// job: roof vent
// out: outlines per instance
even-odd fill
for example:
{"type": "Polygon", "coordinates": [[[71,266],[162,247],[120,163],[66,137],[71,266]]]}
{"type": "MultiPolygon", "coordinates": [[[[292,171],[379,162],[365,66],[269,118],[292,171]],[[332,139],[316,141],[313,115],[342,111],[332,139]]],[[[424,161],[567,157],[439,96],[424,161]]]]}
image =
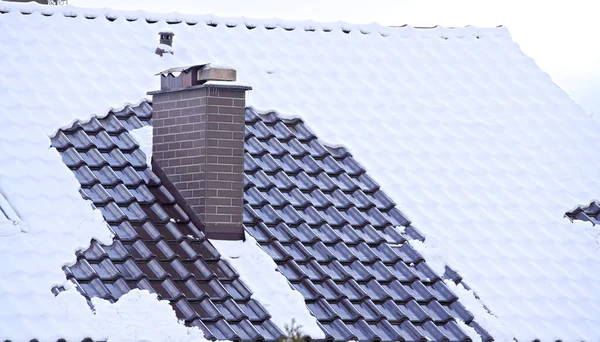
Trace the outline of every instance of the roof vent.
{"type": "Polygon", "coordinates": [[[163,31],[165,32],[159,32],[160,38],[159,42],[162,44],[172,47],[173,40],[174,34],[173,32],[163,31]]]}
{"type": "Polygon", "coordinates": [[[174,33],[169,31],[161,31],[163,32],[159,32],[159,46],[156,48],[155,53],[160,56],[162,57],[165,53],[173,54],[172,46],[173,42],[174,33]]]}
{"type": "Polygon", "coordinates": [[[236,81],[236,70],[232,68],[221,66],[212,65],[209,63],[185,67],[173,68],[161,72],[156,75],[161,75],[161,90],[176,90],[204,84],[209,81],[236,81]]]}

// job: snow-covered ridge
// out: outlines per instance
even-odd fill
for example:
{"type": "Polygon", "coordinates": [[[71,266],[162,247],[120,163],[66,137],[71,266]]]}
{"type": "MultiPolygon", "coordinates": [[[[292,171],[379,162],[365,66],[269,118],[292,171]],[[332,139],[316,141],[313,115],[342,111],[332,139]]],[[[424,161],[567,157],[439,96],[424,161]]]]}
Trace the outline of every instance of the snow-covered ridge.
{"type": "Polygon", "coordinates": [[[151,24],[162,22],[169,24],[179,24],[184,23],[191,26],[199,24],[215,27],[222,25],[231,28],[235,28],[241,25],[250,30],[261,28],[267,30],[281,29],[287,31],[293,31],[299,29],[306,31],[319,31],[328,32],[341,31],[348,34],[379,34],[383,36],[398,35],[404,37],[410,37],[415,35],[428,37],[436,37],[444,39],[472,36],[479,38],[486,36],[509,36],[508,31],[505,27],[480,28],[469,26],[460,28],[430,27],[416,27],[408,25],[393,27],[384,26],[376,23],[366,24],[354,24],[342,22],[322,23],[309,20],[296,21],[292,20],[283,20],[275,18],[269,19],[254,19],[242,17],[234,18],[229,18],[207,14],[200,15],[196,14],[187,14],[175,12],[169,13],[156,13],[141,11],[116,10],[108,8],[83,8],[72,6],[47,6],[34,3],[15,3],[1,2],[0,7],[0,13],[8,13],[16,10],[25,15],[40,15],[48,17],[58,14],[73,18],[82,17],[92,20],[104,17],[106,20],[135,22],[141,19],[151,24]]]}

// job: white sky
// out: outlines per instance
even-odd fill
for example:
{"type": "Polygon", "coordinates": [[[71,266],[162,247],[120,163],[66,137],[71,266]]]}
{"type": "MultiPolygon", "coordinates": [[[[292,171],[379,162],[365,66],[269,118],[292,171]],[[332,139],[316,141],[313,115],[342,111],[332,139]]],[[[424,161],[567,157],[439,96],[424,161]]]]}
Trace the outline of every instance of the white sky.
{"type": "Polygon", "coordinates": [[[594,0],[503,0],[456,0],[452,1],[436,0],[298,0],[294,1],[286,0],[134,0],[68,0],[71,5],[95,7],[107,7],[132,10],[141,9],[160,12],[207,13],[224,16],[241,16],[257,18],[310,19],[317,21],[343,21],[357,23],[376,22],[387,25],[398,25],[407,24],[415,26],[461,26],[470,25],[486,27],[500,25],[508,27],[515,41],[520,44],[523,50],[551,75],[554,80],[588,111],[600,115],[600,98],[593,95],[600,90],[600,42],[599,7],[594,0]]]}

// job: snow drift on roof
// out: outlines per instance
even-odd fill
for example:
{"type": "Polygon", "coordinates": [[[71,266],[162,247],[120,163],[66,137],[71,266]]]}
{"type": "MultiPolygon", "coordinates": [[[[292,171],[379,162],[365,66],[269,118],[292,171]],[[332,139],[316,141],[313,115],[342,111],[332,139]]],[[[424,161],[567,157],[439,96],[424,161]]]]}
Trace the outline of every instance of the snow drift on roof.
{"type": "Polygon", "coordinates": [[[139,145],[142,151],[146,157],[146,162],[149,167],[151,167],[152,153],[152,141],[153,133],[152,126],[144,126],[144,127],[133,130],[130,132],[133,136],[139,145]]]}
{"type": "Polygon", "coordinates": [[[294,320],[302,327],[302,331],[313,339],[324,339],[325,335],[319,326],[315,317],[311,315],[305,304],[302,294],[293,288],[288,282],[284,275],[279,272],[275,263],[267,253],[263,251],[251,235],[247,235],[247,241],[223,241],[211,240],[212,244],[216,247],[220,254],[240,272],[241,278],[251,290],[256,298],[266,309],[272,315],[272,319],[282,331],[294,320]]]}
{"type": "Polygon", "coordinates": [[[8,201],[0,191],[0,235],[5,237],[27,231],[27,227],[25,222],[21,221],[17,214],[8,201]]]}
{"type": "MultiPolygon", "coordinates": [[[[37,7],[2,3],[0,21],[0,55],[3,61],[0,76],[11,83],[0,95],[0,115],[4,121],[0,131],[0,162],[11,166],[1,171],[2,184],[11,182],[9,195],[31,205],[26,218],[51,223],[82,214],[75,205],[67,211],[39,209],[63,196],[74,198],[77,186],[68,171],[55,172],[61,160],[48,147],[47,135],[80,114],[103,114],[111,104],[140,101],[147,91],[159,88],[154,73],[172,67],[208,61],[236,67],[239,82],[253,87],[248,103],[261,110],[275,109],[287,116],[300,115],[319,135],[334,144],[345,144],[426,236],[435,236],[447,244],[443,258],[463,276],[491,310],[519,340],[600,340],[600,263],[596,244],[585,232],[563,219],[564,213],[578,203],[588,202],[600,192],[594,145],[599,142],[598,126],[512,42],[506,29],[418,29],[362,25],[271,22],[201,16],[183,16],[56,7],[37,7]],[[159,35],[156,23],[173,22],[175,55],[161,58],[154,54],[159,35]]],[[[7,280],[23,272],[23,258],[39,256],[26,239],[11,243],[7,256],[20,262],[0,271],[7,280]]],[[[56,246],[56,253],[64,253],[57,264],[45,268],[55,273],[52,283],[60,279],[60,263],[72,259],[73,249],[83,241],[56,246]]],[[[4,308],[21,308],[20,303],[10,302],[4,308]]]]}

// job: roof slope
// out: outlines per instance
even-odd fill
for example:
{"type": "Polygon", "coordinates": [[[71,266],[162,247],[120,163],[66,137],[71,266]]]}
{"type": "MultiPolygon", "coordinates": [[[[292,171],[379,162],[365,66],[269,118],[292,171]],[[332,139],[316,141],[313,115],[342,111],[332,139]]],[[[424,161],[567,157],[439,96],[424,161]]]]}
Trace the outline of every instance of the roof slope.
{"type": "MultiPolygon", "coordinates": [[[[462,327],[463,321],[474,327],[484,340],[491,339],[440,278],[406,240],[423,238],[345,149],[326,149],[300,120],[284,122],[274,112],[261,118],[252,110],[247,110],[245,181],[245,228],[277,263],[280,270],[304,297],[310,310],[325,331],[327,339],[338,340],[394,341],[399,340],[467,341],[471,338],[462,327]]],[[[76,264],[64,269],[68,278],[74,281],[87,299],[98,297],[114,302],[133,288],[148,290],[171,302],[179,318],[188,325],[200,327],[208,339],[255,340],[277,341],[282,333],[269,319],[269,315],[256,300],[235,271],[219,254],[186,214],[181,205],[146,164],[145,156],[130,132],[150,123],[151,107],[144,103],[138,107],[130,108],[59,131],[51,141],[82,185],[81,196],[91,200],[101,211],[115,233],[115,242],[106,247],[93,240],[89,249],[79,253],[76,264]]]]}
{"type": "MultiPolygon", "coordinates": [[[[235,66],[240,82],[253,86],[248,103],[259,110],[275,109],[283,115],[299,116],[310,122],[317,136],[332,144],[344,144],[427,236],[444,241],[438,255],[461,274],[518,340],[598,340],[600,336],[600,262],[595,241],[562,216],[577,203],[587,203],[600,193],[595,150],[588,147],[598,143],[598,122],[588,117],[512,41],[506,29],[442,29],[387,28],[374,25],[296,23],[157,14],[67,8],[39,7],[3,3],[0,18],[0,53],[3,63],[0,76],[11,83],[0,95],[0,116],[7,121],[0,129],[0,140],[9,152],[16,134],[36,138],[20,150],[17,158],[28,165],[41,158],[53,168],[58,161],[45,143],[55,128],[72,122],[74,113],[105,114],[113,103],[137,103],[159,84],[152,74],[170,67],[210,62],[235,66]],[[158,32],[167,25],[165,19],[175,24],[168,27],[175,32],[174,55],[160,58],[154,54],[158,32]],[[35,13],[23,15],[20,8],[37,9],[35,13]]],[[[32,188],[27,197],[60,201],[59,194],[46,191],[44,183],[59,188],[66,180],[62,176],[51,179],[13,162],[14,155],[0,155],[5,180],[25,178],[40,186],[32,188]]]]}
{"type": "Polygon", "coordinates": [[[129,132],[149,124],[152,107],[144,103],[139,106],[112,113],[99,120],[95,118],[84,124],[76,123],[70,128],[59,131],[52,141],[53,146],[60,152],[66,165],[74,172],[82,187],[81,194],[99,208],[115,234],[114,243],[107,246],[93,240],[89,249],[78,254],[78,261],[72,266],[64,268],[68,278],[75,281],[85,298],[99,297],[114,302],[133,288],[137,288],[159,294],[159,298],[170,301],[178,316],[188,325],[201,328],[207,339],[255,341],[259,340],[276,341],[284,334],[270,319],[269,313],[253,298],[251,292],[240,279],[239,275],[219,254],[185,212],[167,188],[147,165],[145,155],[129,132]]]}
{"type": "Polygon", "coordinates": [[[328,338],[340,341],[354,340],[367,341],[427,340],[438,341],[463,341],[471,338],[455,321],[466,322],[476,329],[484,340],[491,340],[490,336],[473,321],[473,316],[459,303],[458,299],[407,240],[422,237],[378,185],[345,149],[329,149],[323,146],[301,120],[284,121],[273,112],[261,117],[252,110],[246,110],[245,198],[244,219],[245,227],[277,263],[281,271],[299,292],[303,294],[311,311],[319,320],[328,338]]]}

